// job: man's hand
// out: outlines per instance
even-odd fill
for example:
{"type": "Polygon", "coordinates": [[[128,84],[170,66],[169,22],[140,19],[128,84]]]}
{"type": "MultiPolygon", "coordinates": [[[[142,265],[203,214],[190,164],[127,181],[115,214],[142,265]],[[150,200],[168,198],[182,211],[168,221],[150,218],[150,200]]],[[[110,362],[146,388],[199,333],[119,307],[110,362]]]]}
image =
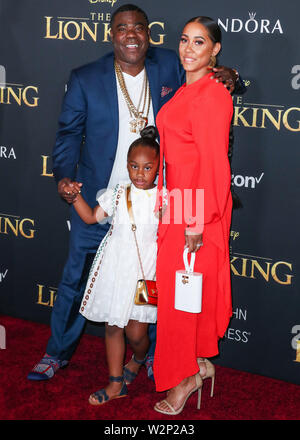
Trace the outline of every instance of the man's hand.
{"type": "Polygon", "coordinates": [[[75,201],[77,196],[81,191],[81,189],[82,183],[74,182],[69,178],[62,178],[58,183],[58,192],[61,197],[70,204],[74,202],[75,201]]]}
{"type": "Polygon", "coordinates": [[[213,68],[209,67],[212,71],[213,76],[211,77],[219,82],[223,82],[225,87],[229,90],[230,94],[234,91],[236,82],[238,78],[238,72],[230,68],[224,66],[220,66],[219,67],[215,67],[213,68]]]}

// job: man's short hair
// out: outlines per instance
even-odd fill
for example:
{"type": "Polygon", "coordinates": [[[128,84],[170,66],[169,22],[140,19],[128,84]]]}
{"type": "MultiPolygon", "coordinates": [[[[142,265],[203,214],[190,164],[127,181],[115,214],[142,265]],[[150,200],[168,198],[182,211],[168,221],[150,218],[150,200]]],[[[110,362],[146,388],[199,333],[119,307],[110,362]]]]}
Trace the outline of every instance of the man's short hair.
{"type": "Polygon", "coordinates": [[[147,25],[149,25],[149,21],[147,16],[145,12],[139,7],[135,5],[131,4],[126,4],[121,6],[115,10],[111,17],[110,24],[111,28],[112,27],[114,19],[118,13],[126,12],[131,11],[135,11],[140,13],[141,14],[142,14],[146,21],[147,25]]]}

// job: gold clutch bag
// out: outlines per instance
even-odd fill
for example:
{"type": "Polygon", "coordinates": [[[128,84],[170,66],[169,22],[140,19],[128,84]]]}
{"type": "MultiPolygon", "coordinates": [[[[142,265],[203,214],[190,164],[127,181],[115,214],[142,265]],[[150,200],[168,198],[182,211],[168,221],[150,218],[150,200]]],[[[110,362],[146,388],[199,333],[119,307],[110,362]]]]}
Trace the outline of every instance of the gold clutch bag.
{"type": "Polygon", "coordinates": [[[140,279],[137,283],[135,297],[133,302],[137,305],[150,305],[157,306],[158,293],[156,285],[156,281],[140,279]]]}

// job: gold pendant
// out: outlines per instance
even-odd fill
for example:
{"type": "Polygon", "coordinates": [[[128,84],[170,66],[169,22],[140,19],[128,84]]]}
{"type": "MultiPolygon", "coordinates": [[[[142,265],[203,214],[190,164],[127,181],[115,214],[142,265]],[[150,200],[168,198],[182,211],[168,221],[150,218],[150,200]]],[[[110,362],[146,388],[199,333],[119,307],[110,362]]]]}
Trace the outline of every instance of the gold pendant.
{"type": "Polygon", "coordinates": [[[130,122],[130,132],[135,133],[137,133],[137,121],[136,119],[132,119],[130,122]]]}
{"type": "Polygon", "coordinates": [[[140,115],[138,119],[137,120],[137,127],[139,131],[142,131],[144,129],[148,122],[148,118],[146,117],[144,117],[140,115]]]}

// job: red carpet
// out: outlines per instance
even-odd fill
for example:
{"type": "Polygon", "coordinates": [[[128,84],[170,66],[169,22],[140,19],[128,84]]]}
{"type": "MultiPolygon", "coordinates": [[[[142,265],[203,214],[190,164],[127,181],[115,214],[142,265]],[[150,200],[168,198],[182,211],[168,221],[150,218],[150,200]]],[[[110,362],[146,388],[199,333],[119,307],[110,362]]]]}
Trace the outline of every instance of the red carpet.
{"type": "Polygon", "coordinates": [[[300,420],[300,386],[264,377],[217,366],[216,373],[215,394],[213,398],[209,398],[210,380],[205,381],[202,396],[202,407],[199,412],[196,408],[196,393],[189,399],[183,412],[174,418],[160,414],[153,410],[154,403],[165,395],[155,392],[154,384],[147,378],[145,367],[142,369],[137,379],[130,387],[129,397],[112,401],[100,407],[93,407],[88,402],[89,394],[105,385],[108,377],[105,355],[104,339],[85,334],[68,368],[62,370],[49,382],[31,382],[26,379],[27,374],[33,365],[41,357],[50,333],[48,326],[9,317],[0,317],[0,324],[6,328],[6,349],[0,350],[1,365],[0,372],[0,420],[166,420],[171,421],[180,420],[300,420]]]}

